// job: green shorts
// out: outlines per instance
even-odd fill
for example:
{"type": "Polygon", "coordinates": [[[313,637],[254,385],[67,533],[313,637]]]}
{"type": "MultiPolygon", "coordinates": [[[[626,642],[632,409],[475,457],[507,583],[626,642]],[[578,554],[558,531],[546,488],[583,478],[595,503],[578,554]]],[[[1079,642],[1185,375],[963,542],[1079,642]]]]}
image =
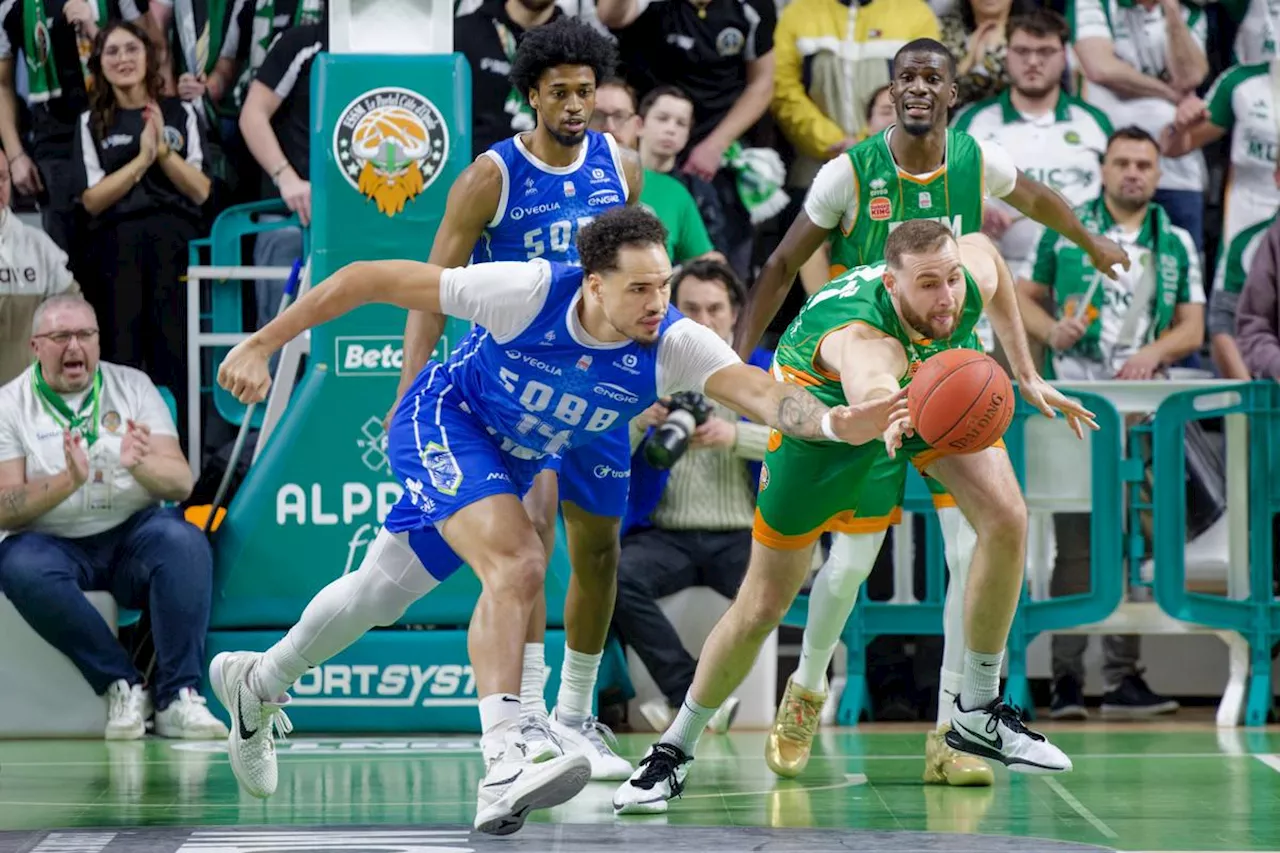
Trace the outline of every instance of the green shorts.
{"type": "MultiPolygon", "coordinates": [[[[763,464],[753,531],[754,540],[779,550],[795,550],[810,545],[826,531],[857,534],[881,532],[900,521],[908,464],[914,464],[921,472],[947,453],[926,445],[918,436],[907,439],[894,458],[888,457],[884,444],[878,441],[859,446],[792,439],[773,432],[763,464]]],[[[954,506],[954,501],[938,481],[925,477],[936,507],[954,506]]]]}

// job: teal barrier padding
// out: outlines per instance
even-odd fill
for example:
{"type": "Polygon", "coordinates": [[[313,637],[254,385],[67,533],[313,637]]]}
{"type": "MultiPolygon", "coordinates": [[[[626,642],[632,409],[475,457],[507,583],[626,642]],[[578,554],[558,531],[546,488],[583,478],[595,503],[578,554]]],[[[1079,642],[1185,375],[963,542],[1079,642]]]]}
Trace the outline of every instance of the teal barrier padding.
{"type": "Polygon", "coordinates": [[[1172,618],[1239,633],[1249,642],[1251,671],[1244,719],[1247,726],[1265,726],[1271,703],[1271,647],[1280,637],[1280,610],[1273,593],[1273,559],[1272,520],[1280,505],[1280,487],[1275,476],[1280,457],[1276,452],[1280,438],[1280,419],[1277,415],[1277,385],[1272,382],[1256,382],[1202,391],[1188,391],[1170,396],[1158,409],[1153,424],[1153,523],[1155,575],[1154,591],[1157,604],[1172,618]],[[1191,421],[1237,414],[1249,415],[1249,596],[1240,600],[1190,591],[1186,588],[1185,534],[1186,530],[1186,466],[1184,440],[1186,425],[1191,421]]]}

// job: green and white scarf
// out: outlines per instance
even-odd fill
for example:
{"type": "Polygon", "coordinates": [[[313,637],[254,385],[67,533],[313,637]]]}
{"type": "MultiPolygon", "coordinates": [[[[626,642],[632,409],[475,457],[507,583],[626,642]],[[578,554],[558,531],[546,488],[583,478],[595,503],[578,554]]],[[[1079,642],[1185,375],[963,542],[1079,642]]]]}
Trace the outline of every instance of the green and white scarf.
{"type": "Polygon", "coordinates": [[[740,141],[733,141],[722,156],[722,166],[734,172],[737,191],[744,206],[750,215],[753,225],[765,222],[785,209],[791,197],[782,189],[786,179],[786,168],[777,152],[769,148],[745,148],[740,141]]]}
{"type": "MultiPolygon", "coordinates": [[[[1168,215],[1158,204],[1150,203],[1136,243],[1151,252],[1149,260],[1154,278],[1154,289],[1149,304],[1153,319],[1143,343],[1150,342],[1172,324],[1181,289],[1189,271],[1189,260],[1184,244],[1173,231],[1168,215]]],[[[1087,296],[1091,307],[1100,315],[1103,308],[1105,286],[1102,273],[1096,270],[1085,251],[1058,236],[1056,248],[1055,280],[1051,284],[1056,303],[1061,313],[1078,313],[1081,300],[1087,296]]],[[[1101,236],[1116,225],[1100,195],[1094,200],[1076,208],[1076,213],[1086,230],[1101,236]]],[[[1102,359],[1101,342],[1102,322],[1091,322],[1085,334],[1071,350],[1072,354],[1085,358],[1102,359]]],[[[1136,304],[1129,310],[1145,310],[1146,306],[1136,304]]],[[[1090,311],[1085,317],[1098,315],[1090,311]]]]}
{"type": "Polygon", "coordinates": [[[43,378],[41,368],[38,362],[33,365],[31,373],[33,392],[44,408],[58,426],[84,438],[86,446],[91,447],[97,439],[100,421],[99,416],[102,382],[102,374],[100,369],[96,370],[89,394],[81,404],[78,411],[73,411],[60,394],[52,389],[43,378]]]}
{"type": "MultiPolygon", "coordinates": [[[[275,0],[255,0],[255,11],[252,27],[249,61],[237,84],[235,102],[238,108],[242,103],[249,86],[263,62],[277,34],[275,27],[275,0]]],[[[325,8],[325,0],[298,0],[291,26],[318,24],[322,22],[325,8]]]]}
{"type": "MultiPolygon", "coordinates": [[[[32,103],[44,103],[62,95],[52,44],[50,19],[46,16],[44,0],[23,0],[24,54],[28,72],[28,100],[32,103]]],[[[88,69],[88,60],[92,50],[92,40],[77,32],[77,45],[86,91],[92,91],[93,78],[88,69]]],[[[99,29],[106,24],[106,0],[88,0],[97,11],[97,25],[99,29]]]]}
{"type": "Polygon", "coordinates": [[[212,72],[218,60],[225,31],[226,0],[174,0],[174,25],[185,72],[195,75],[207,75],[212,72]]]}
{"type": "MultiPolygon", "coordinates": [[[[527,93],[521,92],[513,84],[504,102],[504,112],[512,116],[511,125],[512,131],[516,133],[535,129],[536,118],[527,98],[527,93]]],[[[493,23],[503,50],[509,64],[514,63],[518,45],[518,37],[503,23],[495,19],[493,23]]]]}

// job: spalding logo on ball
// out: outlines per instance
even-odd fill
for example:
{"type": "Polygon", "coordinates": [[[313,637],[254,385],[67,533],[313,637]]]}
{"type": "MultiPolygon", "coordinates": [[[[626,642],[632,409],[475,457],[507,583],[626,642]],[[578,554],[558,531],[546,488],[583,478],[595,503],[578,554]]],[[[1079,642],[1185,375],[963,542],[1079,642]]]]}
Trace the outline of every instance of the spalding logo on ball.
{"type": "Polygon", "coordinates": [[[908,387],[908,406],[916,434],[931,447],[958,453],[974,453],[994,445],[1003,435],[1011,423],[1015,408],[1012,382],[1002,367],[985,353],[967,349],[952,349],[943,351],[923,361],[908,387]]]}
{"type": "Polygon", "coordinates": [[[334,154],[347,182],[376,205],[378,210],[391,218],[398,214],[438,178],[449,155],[449,132],[443,116],[431,101],[408,89],[385,87],[365,92],[346,106],[336,123],[334,139],[334,154]]]}

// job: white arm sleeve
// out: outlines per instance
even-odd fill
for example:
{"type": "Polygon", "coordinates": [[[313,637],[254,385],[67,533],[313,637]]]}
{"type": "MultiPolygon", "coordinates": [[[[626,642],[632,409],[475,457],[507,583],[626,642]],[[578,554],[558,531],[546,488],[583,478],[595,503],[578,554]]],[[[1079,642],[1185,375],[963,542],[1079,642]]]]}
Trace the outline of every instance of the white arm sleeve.
{"type": "Polygon", "coordinates": [[[1003,198],[1013,191],[1017,182],[1017,168],[1011,154],[1002,146],[992,140],[980,140],[979,145],[983,155],[984,171],[984,183],[988,196],[995,198],[1003,198]]]}
{"type": "Polygon", "coordinates": [[[825,163],[815,177],[804,202],[804,211],[812,222],[819,227],[828,230],[835,229],[854,204],[856,199],[855,183],[852,164],[848,155],[842,155],[825,163]]]}
{"type": "Polygon", "coordinates": [[[742,362],[733,348],[709,328],[687,318],[682,318],[670,326],[660,339],[657,368],[657,382],[659,398],[680,391],[694,391],[702,394],[707,379],[722,368],[742,362]]]}
{"type": "Polygon", "coordinates": [[[499,343],[504,343],[514,338],[534,320],[545,303],[550,288],[551,270],[547,262],[541,259],[528,262],[495,262],[445,270],[441,277],[439,296],[442,310],[447,315],[474,322],[488,330],[492,338],[499,343]]]}

